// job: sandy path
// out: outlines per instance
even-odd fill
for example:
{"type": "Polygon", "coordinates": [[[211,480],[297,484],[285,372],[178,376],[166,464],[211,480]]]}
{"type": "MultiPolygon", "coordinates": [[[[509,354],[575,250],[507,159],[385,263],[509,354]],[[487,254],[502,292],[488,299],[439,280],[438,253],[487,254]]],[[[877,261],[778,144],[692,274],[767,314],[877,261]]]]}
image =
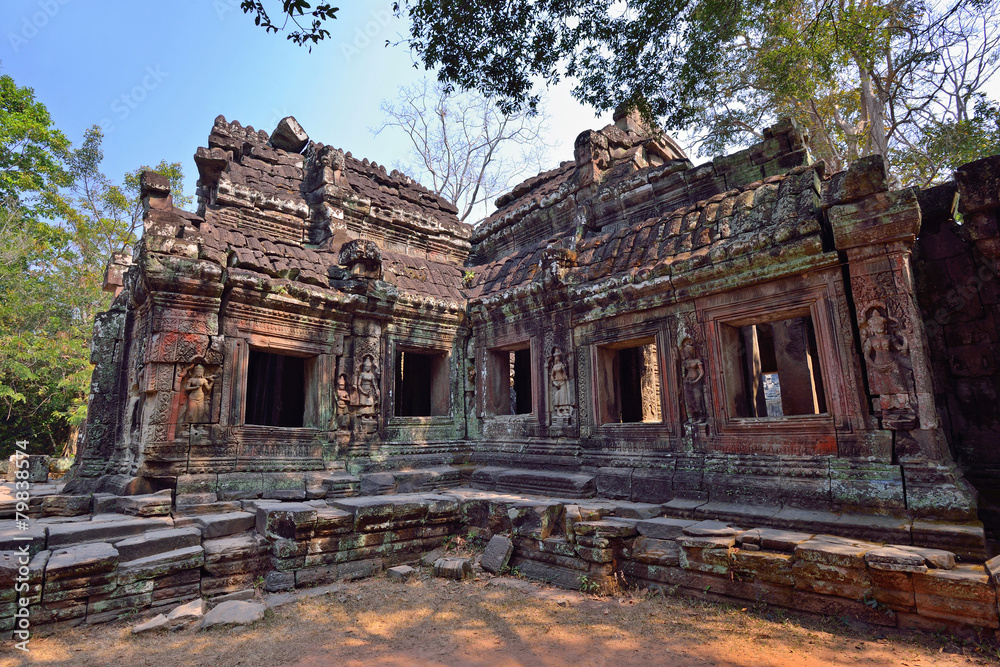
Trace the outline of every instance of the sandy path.
{"type": "Polygon", "coordinates": [[[50,637],[33,639],[27,661],[5,646],[0,664],[153,666],[176,665],[295,665],[303,667],[326,665],[462,665],[500,667],[532,665],[613,667],[663,665],[734,665],[811,667],[825,665],[902,665],[906,667],[998,664],[996,646],[954,638],[849,625],[838,619],[794,615],[775,609],[754,609],[702,601],[632,595],[595,599],[522,581],[514,587],[489,585],[487,581],[449,582],[427,578],[399,585],[380,578],[344,585],[339,592],[278,607],[256,626],[148,636],[131,636],[129,624],[66,629],[50,637]]]}

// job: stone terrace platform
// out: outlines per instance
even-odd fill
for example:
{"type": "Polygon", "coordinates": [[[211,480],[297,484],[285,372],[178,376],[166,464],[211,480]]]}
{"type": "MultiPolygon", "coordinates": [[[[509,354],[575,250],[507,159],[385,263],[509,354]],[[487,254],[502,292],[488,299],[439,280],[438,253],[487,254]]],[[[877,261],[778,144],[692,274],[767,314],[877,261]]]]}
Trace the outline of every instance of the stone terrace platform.
{"type": "MultiPolygon", "coordinates": [[[[558,498],[458,487],[429,492],[352,495],[370,482],[337,472],[312,489],[325,497],[287,499],[259,497],[219,500],[220,491],[204,492],[202,504],[169,491],[137,496],[64,496],[40,485],[30,508],[29,530],[19,530],[12,519],[12,500],[0,505],[0,626],[7,635],[14,629],[19,558],[28,561],[27,590],[32,631],[112,621],[134,611],[158,613],[198,597],[220,600],[262,584],[267,591],[289,590],[374,575],[387,567],[416,561],[455,535],[510,535],[516,548],[510,565],[524,576],[571,588],[609,592],[622,582],[666,591],[767,604],[814,613],[855,617],[874,624],[927,629],[973,628],[992,632],[1000,628],[998,609],[999,558],[986,561],[981,526],[679,500],[661,505],[588,498],[558,498]]],[[[412,486],[415,478],[404,473],[378,473],[385,489],[412,486]]],[[[443,470],[429,476],[421,471],[419,484],[450,483],[455,479],[443,470]]]]}

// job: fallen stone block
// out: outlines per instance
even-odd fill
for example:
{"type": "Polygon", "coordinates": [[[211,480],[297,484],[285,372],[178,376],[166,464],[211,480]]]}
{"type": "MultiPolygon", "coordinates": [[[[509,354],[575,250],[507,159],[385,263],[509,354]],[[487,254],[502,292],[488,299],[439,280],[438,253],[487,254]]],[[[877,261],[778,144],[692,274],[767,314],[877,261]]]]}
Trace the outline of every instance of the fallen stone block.
{"type": "Polygon", "coordinates": [[[400,566],[392,567],[385,570],[388,580],[404,582],[409,579],[417,573],[416,569],[407,565],[402,565],[400,566]]]}
{"type": "Polygon", "coordinates": [[[472,574],[472,564],[471,559],[465,558],[459,558],[447,557],[436,560],[434,564],[434,576],[437,577],[457,580],[461,580],[472,574]]]}
{"type": "Polygon", "coordinates": [[[494,574],[498,574],[505,570],[514,551],[514,546],[511,540],[502,536],[493,536],[489,542],[482,556],[480,563],[483,569],[494,574]]]}
{"type": "Polygon", "coordinates": [[[162,614],[158,614],[152,618],[132,628],[131,634],[140,634],[152,632],[169,630],[171,626],[166,615],[162,614]]]}
{"type": "MultiPolygon", "coordinates": [[[[437,559],[443,558],[446,553],[445,548],[436,548],[424,554],[420,560],[421,565],[428,566],[432,566],[437,559]]],[[[1000,563],[1000,557],[998,557],[997,562],[1000,563]]],[[[997,567],[998,571],[1000,571],[1000,566],[997,567]]]]}
{"type": "Polygon", "coordinates": [[[204,615],[200,628],[205,629],[218,625],[224,625],[228,624],[241,625],[249,624],[260,620],[264,617],[265,605],[254,602],[231,600],[216,606],[204,615]]]}
{"type": "Polygon", "coordinates": [[[205,612],[205,608],[204,601],[199,598],[188,603],[177,607],[167,615],[167,620],[176,625],[190,622],[202,618],[205,612]]]}

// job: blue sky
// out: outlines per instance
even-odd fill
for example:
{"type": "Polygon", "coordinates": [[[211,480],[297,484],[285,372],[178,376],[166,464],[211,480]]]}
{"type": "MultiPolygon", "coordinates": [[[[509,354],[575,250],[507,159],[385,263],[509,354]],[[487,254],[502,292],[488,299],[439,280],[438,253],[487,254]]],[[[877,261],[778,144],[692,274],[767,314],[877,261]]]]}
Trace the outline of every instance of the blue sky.
{"type": "MultiPolygon", "coordinates": [[[[278,36],[264,34],[239,8],[239,0],[180,0],[176,2],[57,0],[4,0],[0,6],[0,73],[10,74],[19,85],[34,88],[36,99],[47,105],[56,126],[78,145],[86,129],[96,123],[105,127],[103,170],[118,181],[126,171],[162,160],[181,162],[186,175],[186,194],[193,195],[197,173],[192,157],[196,148],[205,144],[214,119],[219,114],[270,132],[283,116],[294,115],[312,138],[391,166],[406,157],[406,137],[385,132],[375,138],[369,129],[381,123],[380,100],[394,96],[397,86],[423,77],[405,46],[384,47],[386,40],[399,40],[407,25],[392,16],[389,1],[352,2],[342,8],[336,21],[329,23],[332,38],[308,51],[278,36]]],[[[574,138],[581,131],[611,122],[572,100],[565,86],[549,93],[549,143],[553,145],[549,167],[572,158],[574,138]]]]}

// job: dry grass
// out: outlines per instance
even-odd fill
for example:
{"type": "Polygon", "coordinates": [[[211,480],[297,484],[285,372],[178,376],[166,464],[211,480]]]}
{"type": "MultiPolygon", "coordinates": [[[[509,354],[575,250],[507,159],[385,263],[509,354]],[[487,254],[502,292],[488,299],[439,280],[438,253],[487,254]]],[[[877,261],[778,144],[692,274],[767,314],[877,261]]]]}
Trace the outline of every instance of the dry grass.
{"type": "MultiPolygon", "coordinates": [[[[522,589],[488,586],[486,581],[446,582],[424,576],[405,585],[378,578],[342,585],[340,592],[304,600],[269,611],[264,620],[252,626],[141,636],[130,635],[131,623],[64,629],[52,636],[32,639],[27,664],[148,666],[177,665],[580,665],[773,665],[903,665],[908,666],[994,664],[997,654],[993,645],[963,641],[954,638],[848,625],[840,620],[787,614],[782,611],[631,593],[600,599],[521,582],[522,589]]],[[[25,657],[7,647],[0,665],[22,664],[25,657]]]]}

